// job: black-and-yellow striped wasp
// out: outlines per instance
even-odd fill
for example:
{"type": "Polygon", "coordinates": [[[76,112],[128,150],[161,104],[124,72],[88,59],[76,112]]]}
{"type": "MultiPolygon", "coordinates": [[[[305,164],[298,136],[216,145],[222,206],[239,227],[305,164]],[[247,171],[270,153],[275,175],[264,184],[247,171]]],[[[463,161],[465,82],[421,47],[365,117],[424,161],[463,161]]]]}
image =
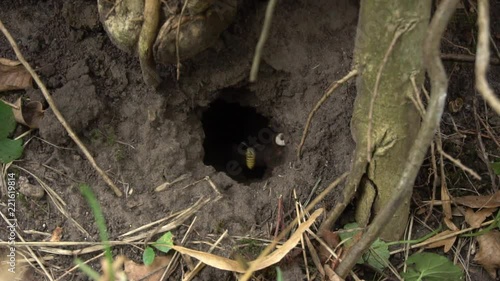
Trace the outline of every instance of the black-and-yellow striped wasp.
{"type": "Polygon", "coordinates": [[[240,154],[244,155],[245,159],[245,164],[247,168],[251,170],[255,167],[256,161],[257,152],[255,148],[248,145],[244,142],[243,142],[239,144],[238,150],[240,154]]]}

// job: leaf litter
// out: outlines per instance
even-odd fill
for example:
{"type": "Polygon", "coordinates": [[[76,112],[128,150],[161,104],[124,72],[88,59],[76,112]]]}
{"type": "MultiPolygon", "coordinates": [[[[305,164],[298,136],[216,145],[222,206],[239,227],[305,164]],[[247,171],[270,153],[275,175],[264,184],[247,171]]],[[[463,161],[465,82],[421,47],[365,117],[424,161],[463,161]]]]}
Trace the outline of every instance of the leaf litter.
{"type": "Polygon", "coordinates": [[[26,69],[20,62],[4,58],[0,58],[0,92],[4,91],[26,89],[32,87],[32,77],[26,69]]]}
{"type": "Polygon", "coordinates": [[[493,279],[496,279],[497,275],[497,270],[500,266],[500,232],[495,230],[486,233],[476,238],[479,244],[479,250],[474,259],[476,261],[481,264],[493,279]]]}

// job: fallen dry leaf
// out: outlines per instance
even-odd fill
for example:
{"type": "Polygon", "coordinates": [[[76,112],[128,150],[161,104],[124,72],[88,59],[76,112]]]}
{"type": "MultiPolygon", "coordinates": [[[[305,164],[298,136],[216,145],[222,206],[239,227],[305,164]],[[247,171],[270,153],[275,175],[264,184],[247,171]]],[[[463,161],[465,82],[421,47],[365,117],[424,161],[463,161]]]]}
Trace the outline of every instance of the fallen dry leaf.
{"type": "Polygon", "coordinates": [[[443,220],[445,224],[448,228],[449,229],[453,231],[458,231],[459,229],[452,221],[452,220],[446,217],[443,220]]]}
{"type": "Polygon", "coordinates": [[[457,238],[457,236],[453,236],[449,238],[443,240],[438,240],[441,239],[441,236],[442,237],[452,233],[456,231],[448,230],[446,230],[426,240],[426,242],[430,242],[433,242],[426,246],[427,249],[434,248],[444,247],[444,251],[445,253],[449,251],[453,245],[457,238]],[[431,241],[435,241],[437,242],[434,242],[431,241]]]}
{"type": "Polygon", "coordinates": [[[479,250],[474,259],[476,261],[483,266],[493,279],[496,279],[497,275],[496,271],[500,266],[500,232],[496,231],[491,231],[476,238],[479,244],[479,250]]]}
{"type": "Polygon", "coordinates": [[[124,270],[127,276],[129,281],[136,281],[140,280],[147,281],[159,281],[163,275],[163,271],[159,269],[167,266],[170,262],[172,258],[172,254],[168,256],[156,256],[152,264],[148,266],[142,264],[138,264],[133,261],[129,260],[125,261],[125,268],[124,270]],[[144,277],[149,276],[146,278],[144,277]]]}
{"type": "Polygon", "coordinates": [[[50,242],[57,242],[61,241],[63,229],[62,227],[57,226],[52,233],[50,240],[50,242]]]}
{"type": "Polygon", "coordinates": [[[500,190],[495,193],[496,194],[484,196],[467,196],[454,198],[454,201],[458,204],[466,206],[472,208],[495,208],[500,207],[500,190]]]}
{"type": "Polygon", "coordinates": [[[465,213],[465,220],[471,227],[475,228],[479,228],[484,221],[485,221],[487,217],[491,216],[496,210],[496,208],[488,208],[479,210],[475,212],[471,209],[470,208],[466,208],[465,213]]]}
{"type": "MultiPolygon", "coordinates": [[[[315,221],[323,211],[323,209],[317,209],[310,217],[307,221],[303,222],[284,244],[279,248],[272,252],[268,255],[250,262],[248,262],[248,265],[255,264],[254,269],[257,271],[268,267],[281,261],[298,243],[301,239],[302,235],[315,221]]],[[[246,267],[247,263],[243,264],[236,260],[229,259],[224,257],[179,246],[173,245],[171,248],[182,254],[190,256],[208,265],[222,270],[231,271],[239,273],[245,273],[247,269],[246,267]]]]}
{"type": "Polygon", "coordinates": [[[446,184],[442,184],[441,187],[441,196],[443,212],[446,218],[451,220],[452,216],[451,203],[449,192],[447,187],[446,184]]]}
{"type": "Polygon", "coordinates": [[[40,102],[36,101],[23,102],[22,98],[19,98],[15,103],[16,108],[12,109],[14,114],[15,120],[19,123],[29,127],[29,128],[34,129],[39,128],[39,124],[44,116],[44,112],[42,104],[40,102]]]}
{"type": "MultiPolygon", "coordinates": [[[[323,239],[330,249],[335,249],[340,242],[340,239],[338,233],[326,230],[323,230],[321,234],[322,239],[323,239]]],[[[319,245],[319,252],[318,250],[320,260],[323,264],[329,259],[331,255],[327,248],[326,249],[323,245],[319,245]]]]}
{"type": "Polygon", "coordinates": [[[7,59],[3,58],[0,58],[0,92],[4,91],[24,89],[32,87],[32,78],[30,74],[20,62],[7,59]]]}

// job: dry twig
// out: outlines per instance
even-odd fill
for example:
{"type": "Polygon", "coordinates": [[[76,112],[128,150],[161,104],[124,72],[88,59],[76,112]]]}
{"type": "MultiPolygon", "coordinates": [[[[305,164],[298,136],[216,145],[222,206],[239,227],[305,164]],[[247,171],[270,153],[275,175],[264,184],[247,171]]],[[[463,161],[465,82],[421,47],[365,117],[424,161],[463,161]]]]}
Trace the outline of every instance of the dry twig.
{"type": "MultiPolygon", "coordinates": [[[[463,62],[468,62],[473,63],[476,61],[476,57],[472,55],[456,54],[443,54],[442,53],[441,58],[446,61],[463,62]]],[[[500,59],[496,58],[491,58],[489,62],[492,65],[500,65],[500,59]]]]}
{"type": "MultiPolygon", "coordinates": [[[[240,279],[240,281],[247,281],[251,276],[255,270],[256,265],[258,265],[257,260],[261,260],[262,258],[266,256],[274,249],[281,239],[283,239],[291,230],[295,226],[297,221],[293,220],[278,236],[260,253],[256,260],[249,265],[249,267],[245,273],[240,279]]],[[[303,213],[304,214],[308,213],[309,211],[313,209],[315,205],[337,186],[349,175],[346,172],[342,175],[333,182],[319,195],[308,205],[303,213]]]]}
{"type": "Polygon", "coordinates": [[[256,47],[254,58],[252,64],[250,76],[250,82],[255,82],[257,79],[258,72],[263,49],[269,35],[270,28],[273,15],[275,7],[277,3],[277,0],[270,0],[267,7],[265,15],[263,27],[256,47]]]}
{"type": "MultiPolygon", "coordinates": [[[[53,277],[48,271],[41,260],[28,245],[26,248],[31,256],[35,260],[42,270],[45,275],[50,281],[54,281],[53,277]]],[[[16,223],[11,224],[10,220],[0,211],[0,215],[2,218],[7,224],[9,226],[16,228],[18,227],[16,223]]],[[[15,232],[18,238],[21,240],[21,243],[26,241],[24,239],[16,229],[15,232]]],[[[9,243],[11,242],[5,242],[6,246],[11,244],[9,243]]],[[[0,20],[0,22],[0,27],[2,24],[0,20]]],[[[16,246],[19,242],[16,242],[16,246]]]]}
{"type": "Polygon", "coordinates": [[[153,87],[157,87],[161,83],[161,79],[156,71],[156,67],[153,55],[153,44],[156,37],[159,24],[160,10],[160,0],[145,0],[144,5],[143,22],[138,42],[138,49],[139,59],[144,80],[146,84],[153,87]]]}
{"type": "Polygon", "coordinates": [[[500,100],[495,95],[488,83],[486,78],[486,74],[490,58],[489,39],[489,0],[478,0],[478,28],[479,30],[477,47],[475,68],[476,74],[476,88],[478,92],[480,92],[486,102],[495,110],[497,114],[500,114],[500,100]]]}
{"type": "Polygon", "coordinates": [[[112,189],[117,196],[120,197],[122,196],[122,192],[120,190],[113,182],[106,173],[106,172],[99,167],[93,157],[85,146],[80,140],[76,134],[67,122],[57,107],[46,87],[36,73],[25,59],[15,41],[8,30],[4,26],[2,21],[0,21],[0,29],[7,39],[8,40],[18,59],[23,65],[26,69],[31,75],[41,90],[50,107],[59,121],[68,133],[69,135],[82,151],[90,163],[93,167],[104,180],[112,189]]]}
{"type": "Polygon", "coordinates": [[[497,190],[496,176],[490,164],[489,158],[484,145],[480,132],[481,132],[481,128],[479,123],[479,117],[477,111],[477,99],[475,95],[474,94],[473,103],[473,108],[475,124],[477,132],[478,132],[477,137],[480,154],[478,155],[485,164],[489,175],[491,180],[492,186],[495,191],[497,190]]]}
{"type": "Polygon", "coordinates": [[[352,69],[347,75],[331,84],[330,86],[320,100],[316,104],[309,114],[306,123],[302,136],[301,140],[298,146],[297,153],[297,158],[300,158],[302,153],[302,149],[308,134],[308,132],[312,119],[317,111],[321,106],[331,95],[337,88],[357,75],[358,73],[357,69],[352,69]]]}
{"type": "Polygon", "coordinates": [[[177,26],[176,35],[176,46],[175,44],[176,50],[176,57],[177,61],[176,70],[176,79],[179,80],[180,78],[180,66],[181,68],[180,59],[179,41],[180,37],[180,28],[182,24],[182,21],[183,15],[188,4],[189,0],[185,0],[183,7],[182,7],[177,26]]]}

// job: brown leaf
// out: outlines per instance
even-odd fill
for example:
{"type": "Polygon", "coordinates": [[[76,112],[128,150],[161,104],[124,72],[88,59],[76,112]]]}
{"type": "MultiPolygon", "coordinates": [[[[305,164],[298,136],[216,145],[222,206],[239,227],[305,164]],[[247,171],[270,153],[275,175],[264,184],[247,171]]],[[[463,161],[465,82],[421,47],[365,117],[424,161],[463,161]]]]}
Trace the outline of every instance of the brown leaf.
{"type": "Polygon", "coordinates": [[[194,250],[179,246],[173,245],[172,249],[182,254],[191,256],[210,266],[223,270],[241,273],[245,273],[247,270],[246,266],[248,265],[253,266],[253,269],[257,271],[268,267],[277,263],[283,259],[298,243],[300,241],[303,234],[315,221],[319,217],[323,211],[323,209],[318,209],[314,212],[313,212],[307,221],[303,222],[281,247],[275,250],[269,254],[244,264],[237,260],[234,260],[208,253],[194,250]]]}
{"type": "Polygon", "coordinates": [[[445,246],[444,247],[444,251],[445,253],[449,251],[453,245],[456,240],[457,236],[452,236],[452,237],[441,240],[441,237],[445,236],[454,232],[456,231],[448,230],[446,230],[426,240],[426,242],[430,242],[433,243],[428,244],[425,248],[429,249],[432,248],[437,248],[445,246]],[[439,240],[440,241],[437,241],[435,240],[439,240]],[[431,241],[435,241],[437,242],[434,242],[431,241]]]}
{"type": "Polygon", "coordinates": [[[127,276],[129,281],[135,281],[139,280],[150,281],[158,281],[162,278],[163,271],[159,269],[168,265],[171,260],[172,256],[156,256],[152,264],[148,266],[142,264],[138,264],[133,261],[129,260],[125,261],[125,268],[124,270],[127,276]],[[149,275],[150,277],[144,278],[149,275]]]}
{"type": "Polygon", "coordinates": [[[18,108],[13,108],[14,117],[17,122],[24,125],[30,127],[28,128],[34,129],[38,128],[40,122],[44,116],[44,112],[43,107],[41,103],[37,101],[23,102],[22,98],[19,98],[14,105],[18,108]]]}
{"type": "Polygon", "coordinates": [[[479,228],[481,225],[486,219],[488,217],[494,212],[496,211],[496,208],[488,208],[479,210],[475,212],[472,209],[468,208],[465,211],[465,220],[471,227],[475,228],[479,228]]]}
{"type": "Polygon", "coordinates": [[[496,271],[500,266],[500,232],[496,231],[491,231],[476,238],[479,244],[479,250],[474,259],[476,261],[483,266],[493,279],[496,279],[497,275],[496,271]]]}
{"type": "MultiPolygon", "coordinates": [[[[340,240],[339,236],[336,232],[332,232],[327,230],[323,230],[321,234],[322,239],[324,240],[330,249],[334,250],[340,242],[340,240]]],[[[322,245],[320,245],[319,248],[319,256],[321,263],[325,263],[329,259],[331,255],[329,251],[322,245]]]]}
{"type": "Polygon", "coordinates": [[[0,58],[0,92],[4,91],[13,90],[24,89],[32,87],[32,78],[28,71],[18,61],[14,61],[4,58],[0,58]]]}
{"type": "Polygon", "coordinates": [[[452,221],[451,219],[445,217],[444,220],[443,218],[445,224],[448,228],[449,229],[453,231],[458,231],[459,229],[452,221]]]}
{"type": "Polygon", "coordinates": [[[63,228],[57,226],[52,233],[50,240],[50,242],[57,242],[61,241],[62,236],[63,228]]]}
{"type": "Polygon", "coordinates": [[[441,187],[441,199],[443,203],[442,205],[445,218],[451,219],[452,218],[452,214],[450,197],[448,189],[445,183],[441,187]]]}
{"type": "Polygon", "coordinates": [[[454,201],[458,204],[466,206],[472,208],[495,208],[500,207],[500,190],[495,193],[496,194],[484,196],[467,196],[454,198],[454,201]]]}

